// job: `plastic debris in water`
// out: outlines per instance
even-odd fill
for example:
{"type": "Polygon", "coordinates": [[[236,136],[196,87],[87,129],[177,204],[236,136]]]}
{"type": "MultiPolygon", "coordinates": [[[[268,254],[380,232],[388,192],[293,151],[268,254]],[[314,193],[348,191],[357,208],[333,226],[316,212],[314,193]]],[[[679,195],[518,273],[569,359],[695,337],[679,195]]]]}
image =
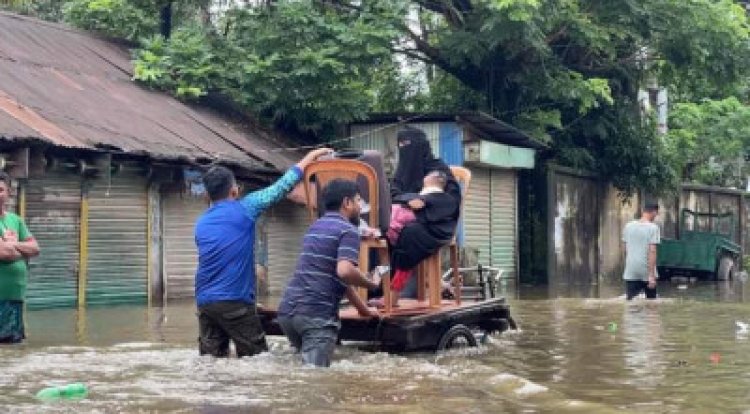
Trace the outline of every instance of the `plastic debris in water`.
{"type": "Polygon", "coordinates": [[[737,329],[737,333],[740,334],[747,334],[750,330],[750,324],[743,322],[739,321],[735,321],[735,324],[737,329]]]}
{"type": "Polygon", "coordinates": [[[689,287],[685,284],[681,284],[676,287],[680,290],[685,290],[689,287]]]}
{"type": "Polygon", "coordinates": [[[720,363],[721,357],[719,353],[714,352],[714,353],[711,354],[709,358],[712,363],[716,364],[720,363]]]}
{"type": "Polygon", "coordinates": [[[88,394],[88,390],[85,384],[79,383],[74,383],[61,386],[44,388],[36,394],[36,398],[42,401],[69,400],[76,400],[85,398],[88,394]]]}
{"type": "Polygon", "coordinates": [[[609,322],[611,323],[608,323],[607,328],[608,331],[613,333],[617,331],[618,330],[618,326],[617,323],[613,322],[609,322]]]}

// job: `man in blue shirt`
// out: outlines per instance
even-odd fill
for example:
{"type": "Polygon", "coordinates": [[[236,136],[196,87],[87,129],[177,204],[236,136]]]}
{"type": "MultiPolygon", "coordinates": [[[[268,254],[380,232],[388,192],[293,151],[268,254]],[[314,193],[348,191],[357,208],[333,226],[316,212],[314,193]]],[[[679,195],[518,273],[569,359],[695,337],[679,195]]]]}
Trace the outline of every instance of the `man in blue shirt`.
{"type": "Polygon", "coordinates": [[[357,267],[358,263],[360,240],[356,225],[359,220],[361,200],[356,182],[338,179],[330,182],[323,191],[323,203],[327,212],[309,228],[303,239],[302,251],[294,274],[285,291],[278,312],[278,322],[294,348],[301,351],[304,363],[325,367],[329,366],[340,327],[338,315],[340,301],[345,294],[362,316],[378,316],[376,311],[368,309],[351,286],[357,286],[374,289],[379,283],[368,280],[357,267]]]}
{"type": "Polygon", "coordinates": [[[203,182],[212,204],[198,220],[195,227],[195,239],[198,251],[198,266],[195,279],[196,298],[199,322],[199,351],[201,355],[208,354],[218,357],[227,357],[230,338],[234,342],[238,357],[250,356],[267,350],[265,336],[256,313],[255,302],[255,288],[254,259],[253,254],[255,222],[262,212],[285,197],[302,178],[304,168],[320,156],[330,153],[331,149],[321,149],[309,152],[298,164],[287,171],[279,180],[269,187],[251,193],[239,200],[239,188],[232,172],[224,166],[212,166],[203,176],[203,182]]]}

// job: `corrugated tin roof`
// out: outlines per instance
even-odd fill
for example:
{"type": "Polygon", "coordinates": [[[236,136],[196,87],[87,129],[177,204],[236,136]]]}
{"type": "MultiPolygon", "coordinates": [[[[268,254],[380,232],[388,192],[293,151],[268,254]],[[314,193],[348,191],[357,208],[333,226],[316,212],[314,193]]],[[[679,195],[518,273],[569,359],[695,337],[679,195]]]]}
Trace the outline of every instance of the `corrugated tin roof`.
{"type": "Polygon", "coordinates": [[[132,66],[128,52],[124,47],[68,27],[12,14],[0,12],[0,126],[0,137],[9,140],[42,140],[58,146],[87,149],[102,149],[148,155],[159,159],[220,160],[252,168],[285,168],[293,162],[292,155],[270,151],[284,144],[278,135],[256,126],[241,125],[208,109],[184,104],[166,94],[149,90],[132,81],[132,66]]]}
{"type": "Polygon", "coordinates": [[[455,113],[380,113],[372,114],[365,120],[356,122],[353,124],[391,123],[407,121],[411,123],[416,122],[463,122],[472,126],[489,139],[498,142],[519,147],[543,150],[549,147],[548,146],[515,127],[481,111],[463,111],[455,113]]]}

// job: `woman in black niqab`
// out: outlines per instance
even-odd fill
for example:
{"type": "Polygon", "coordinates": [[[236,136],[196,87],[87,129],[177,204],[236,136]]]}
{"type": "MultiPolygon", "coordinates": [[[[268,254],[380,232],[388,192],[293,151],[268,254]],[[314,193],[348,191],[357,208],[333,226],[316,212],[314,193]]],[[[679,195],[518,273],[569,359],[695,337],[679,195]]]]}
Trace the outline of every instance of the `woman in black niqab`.
{"type": "Polygon", "coordinates": [[[398,299],[400,290],[404,287],[409,274],[420,262],[438,251],[440,247],[450,242],[456,230],[461,201],[461,192],[460,187],[450,169],[441,159],[434,157],[429,143],[424,132],[415,128],[408,128],[398,132],[399,160],[391,188],[391,195],[394,203],[406,203],[413,198],[422,198],[426,203],[426,207],[415,211],[416,221],[408,224],[403,228],[395,245],[391,246],[391,265],[394,270],[394,299],[398,299]],[[432,171],[441,171],[446,178],[444,194],[430,195],[428,199],[419,196],[424,177],[432,171]]]}
{"type": "Polygon", "coordinates": [[[434,156],[429,142],[424,132],[418,128],[408,127],[398,132],[397,137],[399,156],[399,162],[391,186],[391,196],[395,202],[397,197],[406,194],[416,194],[421,190],[424,178],[430,171],[441,171],[448,177],[445,192],[457,199],[460,204],[461,194],[460,187],[448,166],[440,159],[434,156]]]}

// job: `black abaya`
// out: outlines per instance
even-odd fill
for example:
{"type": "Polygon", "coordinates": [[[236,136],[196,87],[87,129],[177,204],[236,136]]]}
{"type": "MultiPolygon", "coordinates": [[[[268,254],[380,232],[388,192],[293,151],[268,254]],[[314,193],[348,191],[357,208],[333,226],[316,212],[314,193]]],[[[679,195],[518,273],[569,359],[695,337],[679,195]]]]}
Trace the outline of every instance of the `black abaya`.
{"type": "Polygon", "coordinates": [[[447,180],[444,193],[434,193],[419,197],[426,203],[424,208],[415,212],[417,220],[403,228],[396,243],[392,248],[392,265],[394,269],[410,269],[426,258],[432,255],[442,246],[450,242],[456,229],[461,199],[461,189],[447,165],[441,160],[433,156],[428,140],[422,131],[414,128],[409,128],[398,133],[399,149],[399,162],[391,188],[391,192],[394,202],[412,197],[411,193],[418,193],[422,188],[424,176],[433,171],[440,171],[446,174],[447,180]]]}

